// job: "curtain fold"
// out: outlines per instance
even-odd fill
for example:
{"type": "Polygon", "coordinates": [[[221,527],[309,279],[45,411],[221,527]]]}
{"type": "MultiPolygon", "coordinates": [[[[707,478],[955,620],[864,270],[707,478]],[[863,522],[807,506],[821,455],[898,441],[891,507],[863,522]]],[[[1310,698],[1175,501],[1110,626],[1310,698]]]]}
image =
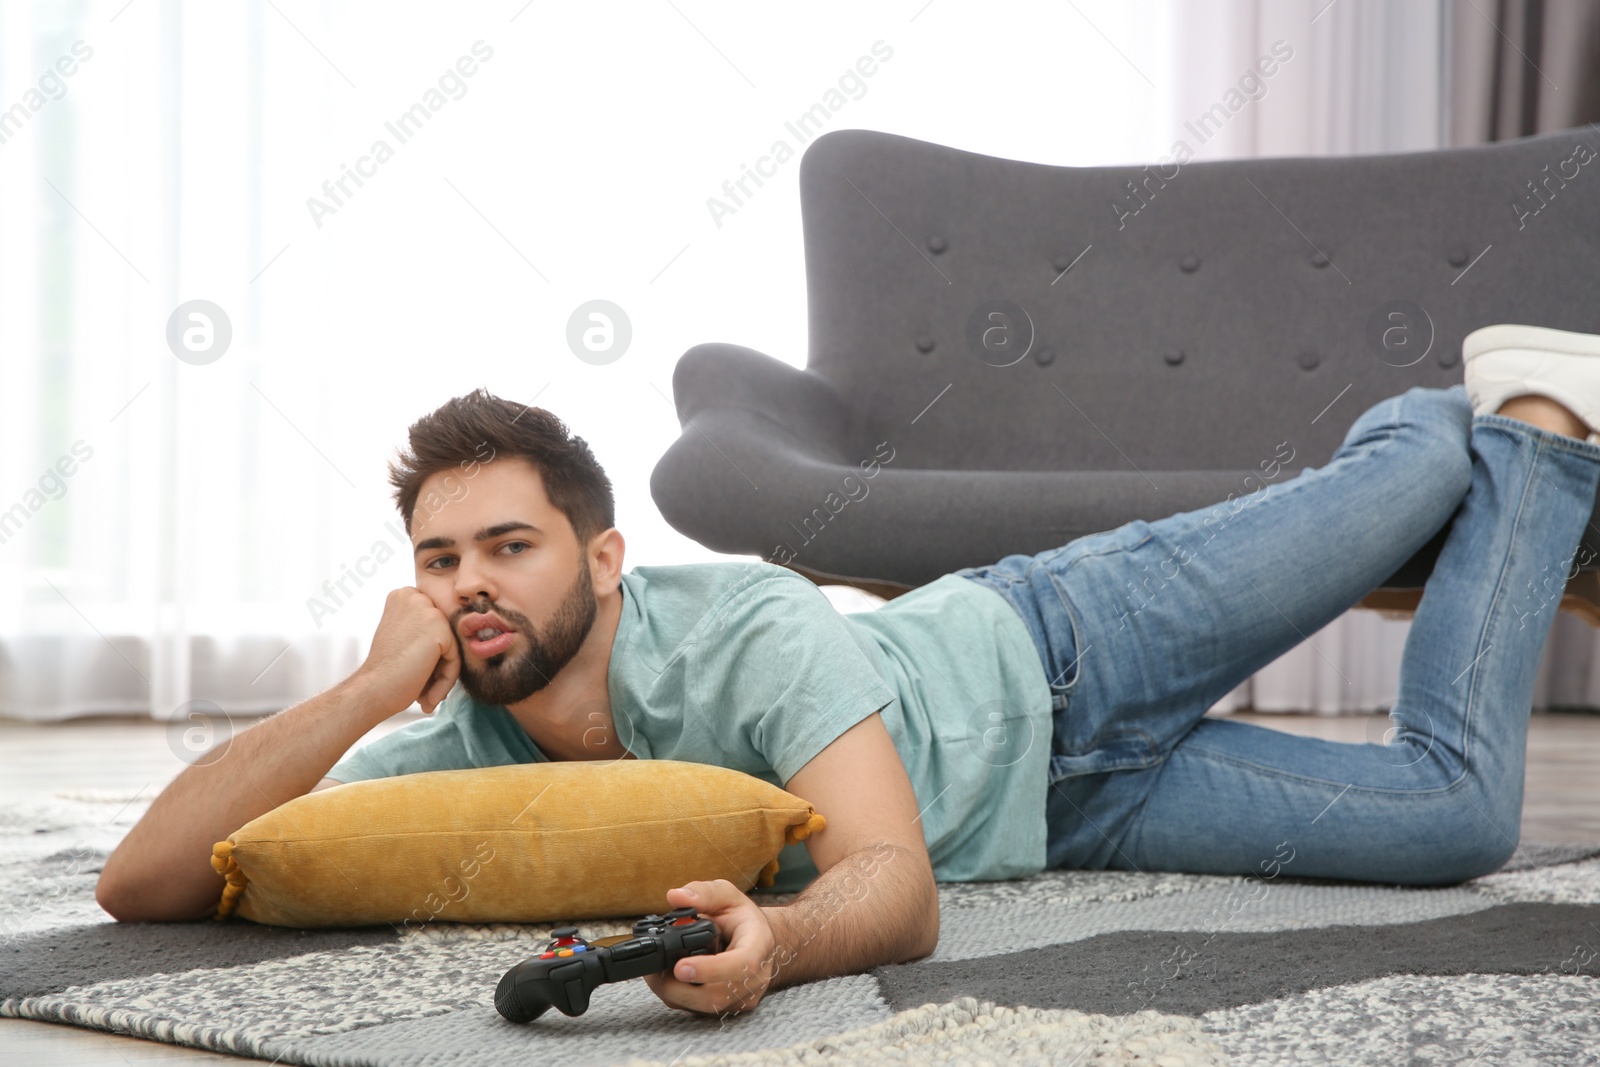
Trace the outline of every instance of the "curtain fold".
{"type": "Polygon", "coordinates": [[[1590,0],[1500,0],[1450,4],[1447,18],[1450,76],[1448,144],[1468,145],[1581,126],[1600,120],[1600,5],[1590,0]]]}
{"type": "MultiPolygon", "coordinates": [[[[270,116],[257,107],[264,74],[260,2],[222,8],[20,4],[0,6],[0,230],[0,395],[9,400],[0,433],[0,627],[0,716],[47,721],[100,713],[182,719],[197,699],[240,716],[276,711],[334,684],[358,667],[370,622],[349,612],[315,623],[304,601],[395,519],[376,462],[400,430],[373,424],[365,450],[350,448],[336,377],[323,371],[315,335],[296,353],[267,353],[260,324],[262,306],[276,303],[293,329],[316,321],[297,294],[258,278],[273,251],[264,238],[273,210],[262,201],[260,148],[297,142],[315,154],[329,133],[316,105],[321,78],[282,78],[281,111],[270,116]],[[231,336],[223,357],[207,366],[183,361],[163,343],[174,309],[197,298],[219,305],[231,336]]],[[[399,586],[411,578],[403,550],[384,574],[399,586]]]]}

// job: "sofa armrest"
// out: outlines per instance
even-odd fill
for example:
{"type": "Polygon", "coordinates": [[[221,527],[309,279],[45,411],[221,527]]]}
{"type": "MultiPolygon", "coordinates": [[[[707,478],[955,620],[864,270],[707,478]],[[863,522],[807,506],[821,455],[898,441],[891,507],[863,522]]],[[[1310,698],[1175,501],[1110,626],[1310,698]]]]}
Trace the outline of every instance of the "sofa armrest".
{"type": "Polygon", "coordinates": [[[727,343],[707,343],[690,348],[674,367],[672,386],[680,423],[687,434],[696,418],[714,410],[740,410],[750,412],[786,431],[803,452],[825,462],[854,463],[852,445],[862,435],[850,408],[832,387],[812,373],[794,367],[751,348],[727,343]]]}

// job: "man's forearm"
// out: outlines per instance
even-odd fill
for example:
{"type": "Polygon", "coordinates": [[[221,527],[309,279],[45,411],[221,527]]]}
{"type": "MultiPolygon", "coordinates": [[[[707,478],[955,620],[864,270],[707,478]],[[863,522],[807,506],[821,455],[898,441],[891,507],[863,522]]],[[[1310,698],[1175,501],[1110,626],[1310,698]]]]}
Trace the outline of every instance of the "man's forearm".
{"type": "Polygon", "coordinates": [[[775,966],[768,992],[826,977],[861,973],[874,966],[918,958],[934,951],[938,936],[938,891],[925,855],[884,843],[853,853],[817,877],[791,904],[779,907],[763,907],[776,937],[775,966]]]}
{"type": "Polygon", "coordinates": [[[97,887],[97,900],[117,919],[127,921],[164,921],[202,918],[216,904],[223,882],[209,864],[213,844],[261,814],[312,790],[350,746],[392,710],[375,707],[361,675],[357,675],[244,731],[206,753],[168,785],[108,859],[97,887]]]}

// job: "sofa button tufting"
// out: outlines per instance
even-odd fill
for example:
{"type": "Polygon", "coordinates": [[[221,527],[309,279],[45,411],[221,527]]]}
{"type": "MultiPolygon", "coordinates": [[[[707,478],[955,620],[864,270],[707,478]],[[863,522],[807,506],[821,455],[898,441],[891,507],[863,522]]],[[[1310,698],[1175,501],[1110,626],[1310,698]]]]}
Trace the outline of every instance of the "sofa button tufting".
{"type": "Polygon", "coordinates": [[[1182,256],[1179,261],[1180,268],[1187,273],[1192,273],[1198,269],[1200,265],[1200,258],[1195,254],[1189,253],[1182,256]]]}
{"type": "Polygon", "coordinates": [[[1457,268],[1465,266],[1467,264],[1469,257],[1467,249],[1457,246],[1450,251],[1449,260],[1450,265],[1457,268]]]}
{"type": "Polygon", "coordinates": [[[930,336],[919,336],[915,342],[918,351],[925,354],[931,352],[935,347],[935,340],[930,336]]]}
{"type": "Polygon", "coordinates": [[[1454,347],[1446,345],[1441,347],[1436,357],[1438,365],[1443,368],[1453,368],[1459,363],[1461,354],[1458,346],[1454,347]]]}
{"type": "Polygon", "coordinates": [[[1064,253],[1061,253],[1054,256],[1052,260],[1052,267],[1058,273],[1064,272],[1071,266],[1074,261],[1072,257],[1064,253]]]}
{"type": "Polygon", "coordinates": [[[1046,347],[1042,347],[1035,352],[1035,359],[1038,364],[1042,366],[1046,366],[1054,362],[1055,354],[1052,348],[1046,347]]]}
{"type": "Polygon", "coordinates": [[[945,240],[942,236],[936,234],[931,236],[927,240],[927,246],[929,250],[935,254],[939,254],[946,250],[947,244],[945,240]]]}
{"type": "Polygon", "coordinates": [[[1319,269],[1323,268],[1329,265],[1329,259],[1322,251],[1318,250],[1311,255],[1310,261],[1313,266],[1319,269]]]}
{"type": "Polygon", "coordinates": [[[1313,370],[1320,364],[1320,358],[1317,353],[1310,351],[1302,351],[1297,359],[1297,363],[1302,370],[1309,371],[1313,370]]]}
{"type": "Polygon", "coordinates": [[[1179,348],[1165,351],[1163,357],[1168,366],[1176,366],[1182,363],[1185,358],[1185,352],[1179,348]]]}

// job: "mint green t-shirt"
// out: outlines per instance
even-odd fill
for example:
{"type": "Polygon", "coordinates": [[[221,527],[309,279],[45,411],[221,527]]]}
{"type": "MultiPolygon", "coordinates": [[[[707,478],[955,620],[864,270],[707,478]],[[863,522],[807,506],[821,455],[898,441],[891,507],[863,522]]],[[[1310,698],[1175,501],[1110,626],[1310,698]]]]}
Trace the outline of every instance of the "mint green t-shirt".
{"type": "MultiPolygon", "coordinates": [[[[952,573],[868,611],[842,615],[810,580],[790,569],[764,562],[719,561],[695,564],[637,567],[622,576],[622,608],[608,669],[609,697],[618,740],[637,757],[701,762],[743,771],[780,787],[834,739],[874,711],[879,711],[913,785],[935,877],[942,882],[1023,878],[1043,869],[1046,861],[1046,790],[1052,726],[1050,690],[1034,642],[1016,611],[996,591],[952,573]]],[[[327,773],[342,782],[434,770],[504,765],[547,760],[506,708],[477,704],[459,682],[432,715],[353,751],[327,773]]],[[[818,874],[802,842],[782,849],[775,891],[797,891],[818,874]]]]}

